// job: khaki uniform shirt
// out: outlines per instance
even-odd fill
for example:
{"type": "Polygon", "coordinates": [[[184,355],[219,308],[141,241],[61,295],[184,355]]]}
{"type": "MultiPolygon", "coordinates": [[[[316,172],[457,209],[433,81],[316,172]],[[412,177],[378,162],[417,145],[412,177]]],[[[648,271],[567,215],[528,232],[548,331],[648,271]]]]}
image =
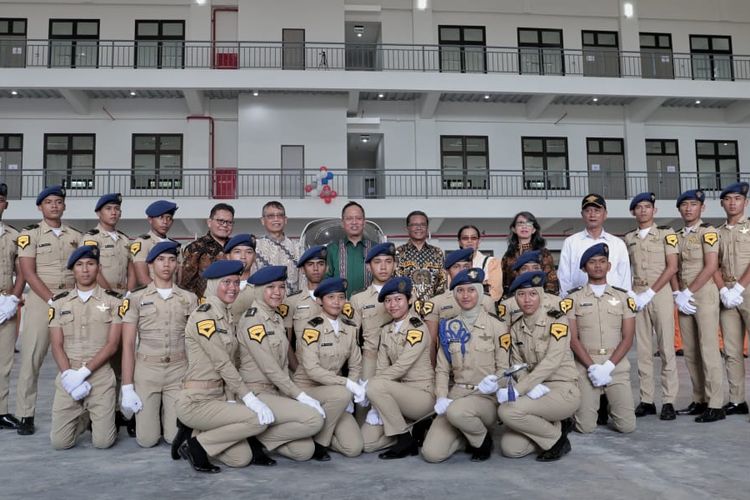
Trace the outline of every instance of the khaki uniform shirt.
{"type": "Polygon", "coordinates": [[[638,293],[645,291],[654,284],[664,271],[666,267],[666,256],[679,254],[678,237],[672,228],[668,226],[660,226],[652,225],[646,237],[642,239],[639,235],[639,228],[626,234],[624,238],[628,250],[631,267],[634,291],[638,293]]]}
{"type": "MultiPolygon", "coordinates": [[[[130,250],[133,262],[145,262],[148,254],[153,247],[157,244],[164,241],[172,241],[179,244],[177,241],[170,238],[163,238],[151,230],[147,233],[139,236],[130,244],[130,250]]],[[[181,260],[178,256],[178,262],[181,260]]]]}
{"type": "Polygon", "coordinates": [[[409,313],[396,329],[396,322],[391,322],[383,326],[380,330],[380,341],[375,378],[397,381],[431,392],[434,388],[434,377],[435,373],[431,363],[430,354],[430,334],[425,324],[413,313],[409,313]]]}
{"type": "Polygon", "coordinates": [[[235,301],[229,306],[233,316],[235,326],[237,326],[240,320],[255,299],[254,294],[255,287],[251,284],[247,284],[240,292],[235,301]]]}
{"type": "Polygon", "coordinates": [[[362,356],[357,340],[357,329],[355,323],[339,315],[339,332],[337,336],[330,321],[322,316],[316,316],[309,321],[297,337],[297,356],[299,360],[299,365],[293,376],[293,381],[301,387],[308,387],[322,385],[346,385],[347,377],[341,376],[341,370],[344,364],[348,364],[348,379],[357,381],[361,372],[362,356]]]}
{"type": "MultiPolygon", "coordinates": [[[[424,321],[437,321],[441,319],[449,319],[457,316],[462,311],[456,301],[452,291],[447,291],[439,295],[433,297],[428,301],[421,303],[415,302],[414,307],[416,312],[420,313],[420,306],[424,321]]],[[[486,312],[499,316],[499,310],[489,294],[483,294],[480,300],[483,308],[486,312]]]]}
{"type": "MultiPolygon", "coordinates": [[[[511,324],[518,320],[523,314],[514,296],[510,296],[496,304],[497,313],[496,314],[502,319],[504,319],[511,324]]],[[[548,308],[557,308],[566,313],[569,308],[567,305],[569,301],[572,305],[572,301],[561,300],[560,297],[551,293],[545,292],[543,298],[543,304],[548,308]]]]}
{"type": "MultiPolygon", "coordinates": [[[[678,277],[681,289],[684,289],[692,283],[704,267],[704,253],[718,253],[720,248],[719,239],[719,235],[713,226],[698,221],[698,224],[688,233],[685,227],[677,233],[680,254],[678,272],[678,277]]],[[[714,283],[710,279],[707,284],[714,283]]]]}
{"type": "Polygon", "coordinates": [[[636,316],[636,305],[634,299],[630,298],[626,292],[607,285],[601,298],[596,296],[588,284],[567,296],[566,300],[570,299],[573,304],[571,309],[567,312],[568,318],[576,320],[578,337],[581,343],[590,355],[610,356],[622,340],[622,321],[636,316]]]}
{"type": "Polygon", "coordinates": [[[750,221],[744,216],[738,223],[731,227],[725,223],[721,225],[719,229],[720,241],[720,267],[723,278],[727,286],[733,286],[744,273],[750,263],[750,221]]]}
{"type": "Polygon", "coordinates": [[[18,257],[31,257],[36,259],[36,273],[41,280],[50,290],[54,294],[61,290],[72,289],[75,285],[72,271],[67,269],[67,260],[77,247],[81,234],[78,230],[64,224],[59,228],[63,231],[60,236],[56,236],[51,227],[42,220],[39,224],[35,224],[25,227],[17,238],[18,252],[18,257]]]}
{"type": "Polygon", "coordinates": [[[101,271],[100,271],[111,287],[119,292],[123,292],[127,290],[128,273],[128,266],[132,260],[132,256],[130,252],[130,241],[128,236],[120,231],[116,231],[117,237],[116,241],[99,224],[97,227],[86,232],[80,239],[80,245],[90,245],[99,247],[101,271]]]}
{"type": "Polygon", "coordinates": [[[315,297],[311,296],[307,290],[299,292],[293,292],[287,299],[285,303],[286,308],[280,306],[280,313],[284,319],[284,325],[286,329],[293,329],[294,335],[301,334],[307,322],[314,317],[322,314],[322,311],[315,297]]]}
{"type": "Polygon", "coordinates": [[[379,293],[373,284],[364,290],[352,296],[351,301],[354,313],[353,321],[361,327],[364,342],[363,345],[363,350],[376,352],[381,338],[381,327],[392,319],[386,311],[383,303],[378,302],[378,297],[379,293]]]}
{"type": "Polygon", "coordinates": [[[18,231],[13,227],[0,221],[0,293],[11,294],[14,285],[13,278],[15,271],[15,266],[18,249],[17,243],[18,231]]]}

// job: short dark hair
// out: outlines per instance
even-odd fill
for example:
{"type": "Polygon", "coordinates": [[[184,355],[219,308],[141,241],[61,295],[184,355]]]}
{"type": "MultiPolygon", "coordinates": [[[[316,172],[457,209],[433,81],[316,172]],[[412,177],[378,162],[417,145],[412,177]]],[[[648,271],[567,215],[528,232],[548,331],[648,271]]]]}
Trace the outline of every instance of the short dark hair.
{"type": "Polygon", "coordinates": [[[460,241],[461,237],[461,235],[464,231],[468,229],[472,229],[476,231],[478,237],[481,238],[482,235],[478,227],[472,224],[462,226],[458,231],[457,234],[457,240],[460,241]]]}
{"type": "Polygon", "coordinates": [[[284,216],[285,214],[285,209],[284,205],[280,202],[275,200],[274,200],[267,202],[262,208],[262,216],[265,216],[265,211],[269,208],[275,208],[280,210],[284,212],[284,216]]]}
{"type": "Polygon", "coordinates": [[[234,207],[226,203],[219,203],[215,205],[214,205],[210,212],[209,218],[210,217],[211,218],[219,211],[227,211],[231,213],[234,218],[235,212],[235,211],[234,207]]]}
{"type": "Polygon", "coordinates": [[[362,205],[361,205],[355,201],[348,201],[350,202],[346,203],[342,209],[342,220],[346,210],[351,207],[354,206],[358,207],[362,212],[363,216],[365,213],[365,211],[362,205]]]}
{"type": "Polygon", "coordinates": [[[426,213],[420,210],[414,210],[407,215],[406,220],[406,225],[408,226],[410,222],[410,219],[414,216],[421,216],[425,217],[426,220],[429,225],[429,218],[426,213]]]}

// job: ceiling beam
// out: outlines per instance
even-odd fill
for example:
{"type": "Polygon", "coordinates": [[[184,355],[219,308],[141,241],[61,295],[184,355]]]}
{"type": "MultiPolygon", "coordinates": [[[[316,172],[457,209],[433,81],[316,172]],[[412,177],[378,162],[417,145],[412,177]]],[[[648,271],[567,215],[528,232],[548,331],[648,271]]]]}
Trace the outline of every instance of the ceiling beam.
{"type": "Polygon", "coordinates": [[[441,92],[427,92],[421,97],[420,104],[420,118],[425,119],[432,119],[440,102],[441,92]]]}
{"type": "Polygon", "coordinates": [[[627,110],[628,118],[633,122],[638,123],[642,123],[648,120],[661,106],[667,99],[663,97],[650,97],[646,98],[639,98],[628,105],[627,110]]]}
{"type": "Polygon", "coordinates": [[[527,119],[533,120],[538,119],[553,102],[556,96],[553,94],[545,94],[541,95],[535,95],[525,104],[527,119]]]}
{"type": "Polygon", "coordinates": [[[348,92],[348,99],[347,114],[355,116],[359,113],[359,104],[360,92],[352,90],[348,92]]]}
{"type": "Polygon", "coordinates": [[[727,122],[732,123],[738,123],[746,121],[750,116],[750,101],[739,101],[729,106],[725,111],[725,118],[727,122]]]}
{"type": "Polygon", "coordinates": [[[181,89],[184,97],[190,114],[193,115],[204,115],[206,112],[206,100],[203,91],[192,89],[181,89]]]}
{"type": "Polygon", "coordinates": [[[90,113],[90,99],[82,90],[60,89],[61,94],[77,114],[86,115],[90,113]]]}

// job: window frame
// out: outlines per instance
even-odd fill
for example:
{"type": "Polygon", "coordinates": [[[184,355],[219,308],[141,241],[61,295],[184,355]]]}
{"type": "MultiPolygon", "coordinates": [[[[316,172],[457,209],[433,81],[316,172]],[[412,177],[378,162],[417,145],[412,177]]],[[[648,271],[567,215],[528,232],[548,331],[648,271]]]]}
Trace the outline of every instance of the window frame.
{"type": "Polygon", "coordinates": [[[521,143],[522,164],[523,180],[523,190],[550,190],[561,191],[570,190],[570,167],[568,138],[563,136],[521,136],[521,143]],[[548,165],[548,158],[558,158],[563,156],[565,159],[564,182],[565,180],[565,187],[555,187],[551,186],[548,165]],[[527,179],[527,174],[526,157],[531,157],[542,158],[542,171],[544,186],[534,187],[531,183],[540,181],[527,179]],[[565,145],[565,153],[548,152],[547,142],[553,140],[563,140],[565,145]],[[524,145],[526,140],[542,140],[542,152],[526,152],[524,145]]]}
{"type": "Polygon", "coordinates": [[[465,51],[466,47],[482,47],[483,71],[469,71],[469,73],[487,73],[487,53],[486,30],[486,26],[464,25],[438,25],[438,38],[439,54],[438,58],[439,66],[439,71],[443,72],[443,64],[442,55],[443,47],[458,47],[460,56],[460,69],[459,73],[467,73],[465,51]],[[482,33],[482,42],[468,41],[465,40],[465,29],[481,29],[482,33]],[[443,29],[455,29],[459,30],[459,42],[449,41],[443,41],[441,33],[443,29]]]}
{"type": "MultiPolygon", "coordinates": [[[[715,74],[715,56],[719,55],[724,56],[728,56],[729,60],[730,77],[729,81],[735,81],[733,45],[731,35],[689,34],[689,41],[691,60],[691,79],[696,80],[716,81],[715,74]],[[711,75],[710,79],[696,78],[693,55],[704,55],[709,56],[711,75]],[[693,41],[697,38],[707,38],[709,43],[710,49],[693,49],[693,41]],[[715,39],[727,39],[729,47],[727,50],[718,50],[713,48],[715,39]]],[[[718,81],[728,81],[722,78],[718,81]]]]}
{"type": "Polygon", "coordinates": [[[563,29],[548,28],[517,27],[517,45],[519,49],[518,53],[519,59],[519,74],[538,74],[542,75],[549,74],[565,76],[566,72],[564,52],[564,48],[563,29]],[[538,73],[523,72],[522,67],[522,49],[530,49],[534,48],[538,49],[539,61],[540,61],[538,73]],[[545,73],[543,63],[545,54],[543,49],[559,49],[560,67],[560,73],[545,73]],[[542,43],[542,36],[543,32],[558,32],[560,41],[559,44],[542,43]],[[533,44],[526,42],[521,42],[521,31],[534,31],[537,35],[537,43],[533,44]]]}
{"type": "Polygon", "coordinates": [[[152,68],[163,69],[162,59],[164,46],[164,42],[182,42],[180,45],[180,65],[166,66],[171,69],[185,67],[185,39],[186,34],[185,29],[185,20],[153,19],[136,19],[134,22],[134,39],[135,43],[134,68],[152,68]],[[139,65],[138,58],[139,50],[139,42],[157,42],[157,53],[156,58],[157,62],[156,66],[139,65]],[[140,24],[147,24],[152,23],[158,24],[158,34],[155,36],[142,36],[138,34],[140,24]],[[168,24],[182,24],[182,36],[168,35],[163,35],[163,25],[168,24]]]}
{"type": "Polygon", "coordinates": [[[48,163],[48,155],[53,154],[65,154],[67,157],[65,178],[62,184],[68,190],[94,189],[96,186],[96,134],[92,133],[44,133],[44,158],[43,160],[45,184],[51,184],[47,181],[48,163]],[[87,183],[86,186],[76,186],[72,184],[77,180],[73,174],[72,160],[75,154],[90,154],[92,159],[91,170],[91,180],[85,179],[87,183]],[[92,150],[73,149],[73,142],[75,137],[90,137],[92,140],[92,150]],[[49,149],[48,139],[54,137],[67,137],[67,147],[65,150],[49,149]]]}
{"type": "MultiPolygon", "coordinates": [[[[131,177],[130,188],[134,190],[177,189],[182,189],[184,184],[184,134],[180,133],[133,133],[131,139],[131,177]],[[176,154],[178,150],[162,150],[160,146],[162,137],[180,137],[180,147],[179,154],[180,158],[179,171],[179,176],[171,176],[161,179],[160,171],[161,169],[160,160],[161,154],[176,154]],[[146,179],[149,185],[145,186],[139,184],[137,177],[146,175],[137,173],[135,162],[137,155],[154,155],[154,177],[146,179]],[[155,148],[152,150],[140,149],[136,149],[136,143],[137,139],[143,137],[154,137],[155,141],[155,148]],[[167,182],[167,184],[162,185],[162,182],[167,182]]],[[[175,167],[168,167],[171,171],[175,167]]]]}
{"type": "Polygon", "coordinates": [[[4,32],[0,31],[0,36],[17,37],[27,37],[28,29],[28,18],[1,17],[0,18],[0,22],[4,21],[9,23],[10,28],[11,27],[10,31],[4,32]],[[23,21],[24,23],[24,29],[22,33],[17,33],[12,30],[13,23],[23,21]]]}
{"type": "Polygon", "coordinates": [[[0,152],[23,152],[23,133],[2,133],[0,136],[0,152]],[[12,148],[8,145],[10,137],[15,137],[20,139],[20,148],[12,148]]]}
{"type": "Polygon", "coordinates": [[[728,181],[727,185],[739,181],[740,175],[739,148],[738,140],[723,140],[695,139],[696,165],[697,184],[698,188],[707,191],[720,191],[726,186],[721,182],[723,174],[720,168],[720,161],[723,159],[734,159],[736,166],[736,176],[732,179],[728,181]],[[719,153],[719,145],[722,143],[730,143],[734,145],[735,155],[723,155],[719,153]],[[711,158],[714,162],[714,173],[700,171],[700,160],[707,160],[711,158]],[[711,175],[715,175],[716,181],[716,187],[705,187],[701,185],[701,178],[705,175],[711,175]],[[714,153],[711,155],[700,154],[698,151],[699,147],[699,143],[709,143],[713,145],[714,153]]]}
{"type": "Polygon", "coordinates": [[[486,190],[490,189],[490,181],[489,174],[490,170],[489,147],[489,136],[477,135],[463,135],[449,134],[439,136],[440,158],[441,186],[443,190],[486,190]],[[454,186],[450,185],[457,180],[451,179],[445,179],[444,160],[445,156],[458,156],[459,152],[447,151],[443,149],[443,139],[460,139],[462,142],[460,155],[462,159],[461,182],[461,186],[454,186]],[[480,187],[470,186],[470,177],[479,177],[476,175],[469,175],[467,159],[473,157],[486,157],[485,185],[480,187]],[[467,151],[467,144],[469,139],[481,139],[484,143],[484,153],[479,153],[471,151],[467,151]]]}
{"type": "Polygon", "coordinates": [[[53,64],[52,56],[53,44],[53,40],[63,41],[67,41],[71,42],[71,61],[70,68],[74,68],[78,67],[78,61],[77,42],[82,41],[96,41],[96,64],[92,66],[83,66],[99,68],[99,45],[101,29],[101,23],[100,19],[71,18],[50,18],[48,26],[49,43],[48,54],[48,67],[69,67],[67,66],[57,65],[53,64]],[[70,35],[53,35],[53,25],[58,22],[69,22],[73,23],[73,33],[70,35]],[[97,29],[97,35],[77,35],[78,23],[96,23],[97,29]]]}

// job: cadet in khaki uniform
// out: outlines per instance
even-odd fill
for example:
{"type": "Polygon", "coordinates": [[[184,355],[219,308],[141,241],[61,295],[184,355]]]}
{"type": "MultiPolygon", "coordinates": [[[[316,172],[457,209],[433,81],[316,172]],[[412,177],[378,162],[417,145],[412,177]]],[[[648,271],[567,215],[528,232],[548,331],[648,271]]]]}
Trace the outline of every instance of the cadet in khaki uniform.
{"type": "Polygon", "coordinates": [[[678,273],[673,279],[672,289],[676,290],[674,299],[680,312],[679,321],[685,359],[692,384],[692,402],[688,407],[677,412],[682,415],[694,415],[696,422],[712,422],[726,418],[723,408],[723,369],[718,340],[720,302],[718,289],[713,279],[718,268],[719,236],[714,227],[701,221],[701,215],[705,208],[705,194],[699,190],[691,190],[683,193],[677,200],[677,206],[686,227],[677,232],[680,253],[678,273]]]}
{"type": "Polygon", "coordinates": [[[136,414],[136,436],[138,444],[143,447],[155,447],[162,435],[167,443],[171,443],[177,433],[175,404],[181,389],[181,383],[187,367],[187,358],[185,348],[185,328],[187,318],[198,305],[197,298],[193,293],[174,285],[179,245],[172,242],[161,242],[152,248],[146,260],[151,267],[154,281],[147,286],[137,288],[122,303],[120,314],[123,319],[123,343],[121,405],[124,413],[136,414]]]}
{"type": "Polygon", "coordinates": [[[42,213],[42,222],[25,227],[17,239],[20,267],[24,277],[31,288],[25,302],[23,327],[21,331],[21,359],[16,392],[16,417],[21,420],[17,432],[21,435],[29,435],[34,433],[34,418],[37,395],[37,386],[40,369],[49,347],[49,332],[46,314],[53,297],[63,291],[72,289],[75,283],[73,273],[65,267],[69,257],[78,246],[81,233],[75,229],[62,223],[62,218],[65,208],[65,192],[62,186],[51,186],[41,192],[36,201],[37,207],[42,213]]]}
{"type": "MultiPolygon", "coordinates": [[[[258,436],[258,441],[269,450],[275,450],[290,459],[301,461],[318,458],[316,446],[311,438],[320,431],[324,423],[325,413],[319,402],[302,391],[290,378],[288,367],[289,345],[281,316],[276,309],[283,303],[286,293],[286,266],[267,266],[250,276],[249,283],[253,285],[256,299],[240,321],[237,334],[240,344],[240,373],[244,381],[275,414],[275,424],[258,436]]],[[[268,465],[275,463],[268,457],[268,465]]]]}
{"type": "Polygon", "coordinates": [[[522,363],[527,365],[526,370],[517,372],[514,376],[516,381],[512,388],[502,388],[496,393],[499,404],[498,414],[506,428],[501,438],[501,450],[504,457],[519,458],[538,451],[537,461],[556,461],[569,452],[571,448],[567,435],[573,426],[570,418],[578,409],[581,399],[578,387],[578,376],[570,346],[570,338],[567,318],[562,312],[542,303],[546,273],[540,271],[525,273],[515,278],[508,292],[513,293],[524,315],[511,326],[511,362],[515,366],[522,363]]]}
{"type": "Polygon", "coordinates": [[[352,401],[360,403],[365,400],[365,387],[357,382],[360,373],[362,360],[357,338],[357,329],[355,324],[342,315],[342,310],[346,302],[346,280],[339,278],[327,278],[321,282],[314,292],[321,308],[321,315],[311,318],[297,337],[299,365],[293,377],[294,383],[320,402],[325,412],[325,422],[321,431],[314,437],[317,459],[325,459],[327,446],[348,457],[358,456],[363,450],[363,439],[358,425],[353,417],[354,407],[352,401]],[[349,367],[347,377],[342,376],[341,371],[345,364],[349,367]]]}
{"type": "Polygon", "coordinates": [[[235,302],[230,307],[234,320],[236,326],[242,316],[251,305],[254,299],[254,286],[249,286],[247,281],[250,275],[251,268],[255,260],[255,250],[256,240],[253,234],[242,233],[234,236],[228,241],[223,250],[226,260],[233,260],[242,262],[244,267],[240,279],[240,292],[235,302]]]}
{"type": "MultiPolygon", "coordinates": [[[[514,274],[514,278],[524,273],[534,271],[542,271],[542,253],[538,250],[529,250],[520,255],[511,268],[514,274]]],[[[498,316],[512,324],[521,317],[523,314],[513,295],[509,295],[502,300],[498,302],[496,307],[498,316]]],[[[545,291],[543,299],[545,305],[552,307],[559,307],[564,313],[569,309],[569,301],[561,301],[559,296],[553,294],[545,291]]]]}
{"type": "Polygon", "coordinates": [[[116,394],[115,375],[108,361],[114,355],[120,342],[121,326],[119,312],[122,297],[116,292],[103,289],[96,284],[99,267],[99,249],[94,246],[81,246],[72,253],[66,267],[73,272],[76,286],[75,290],[63,292],[55,297],[48,311],[50,338],[53,356],[60,371],[55,383],[56,389],[52,407],[51,442],[54,449],[66,449],[74,446],[79,433],[79,419],[84,412],[88,412],[91,422],[92,443],[95,448],[110,448],[116,439],[115,415],[116,394]]]}
{"type": "Polygon", "coordinates": [[[17,258],[17,243],[18,231],[10,225],[2,222],[2,216],[8,205],[7,196],[7,185],[0,182],[0,429],[17,429],[19,422],[13,415],[8,412],[8,399],[16,336],[16,315],[25,284],[17,258]],[[15,274],[15,283],[13,279],[15,274]]]}
{"type": "Polygon", "coordinates": [[[183,387],[176,405],[177,415],[182,424],[172,444],[172,458],[177,460],[181,456],[189,460],[195,471],[213,473],[221,470],[210,462],[209,455],[232,467],[242,467],[263,460],[262,451],[258,456],[248,439],[264,431],[274,420],[274,414],[244,383],[234,364],[238,343],[229,306],[237,298],[242,262],[221,260],[210,264],[202,275],[206,280],[206,303],[200,306],[188,317],[185,332],[188,367],[184,377],[183,387]],[[236,396],[244,405],[235,401],[236,396]]]}
{"type": "Polygon", "coordinates": [[[500,378],[508,367],[508,350],[510,346],[510,337],[507,324],[496,317],[491,316],[482,308],[484,273],[479,267],[459,272],[453,277],[450,285],[461,311],[457,318],[440,321],[439,334],[441,348],[438,352],[435,383],[436,401],[434,408],[437,417],[428,431],[422,450],[422,457],[429,462],[442,462],[454,454],[465,439],[468,443],[467,448],[472,454],[472,461],[485,461],[491,456],[492,448],[491,433],[497,419],[495,393],[506,380],[500,378]],[[454,383],[449,385],[451,375],[454,383]]]}
{"type": "Polygon", "coordinates": [[[368,413],[368,418],[362,429],[366,452],[371,452],[387,447],[391,447],[378,456],[383,459],[397,459],[412,454],[416,446],[421,446],[430,421],[426,419],[415,424],[410,434],[406,419],[416,421],[431,413],[435,402],[434,391],[434,372],[429,356],[429,332],[425,325],[409,307],[412,289],[411,279],[397,276],[386,283],[381,290],[378,299],[385,307],[392,320],[381,328],[381,336],[376,373],[368,382],[367,393],[373,407],[368,413]]]}
{"type": "Polygon", "coordinates": [[[720,315],[721,329],[723,334],[727,376],[729,388],[729,402],[723,407],[726,414],[748,414],[745,385],[745,371],[743,349],[747,329],[750,325],[750,292],[745,293],[750,281],[750,224],[744,212],[748,204],[747,196],[750,185],[744,181],[730,185],[721,192],[721,204],[726,213],[727,221],[719,227],[720,245],[720,269],[716,277],[717,284],[721,287],[720,296],[723,306],[720,315]]]}
{"type": "Polygon", "coordinates": [[[640,382],[640,402],[635,411],[636,417],[657,414],[654,402],[654,347],[653,336],[655,332],[657,349],[661,358],[661,379],[662,399],[661,420],[674,420],[676,416],[674,405],[679,387],[674,345],[675,330],[674,309],[670,283],[678,268],[678,238],[671,227],[655,225],[654,218],[656,212],[654,192],[637,194],[631,201],[630,210],[638,224],[638,228],[626,234],[624,238],[628,250],[633,280],[633,290],[636,294],[635,300],[637,309],[636,324],[638,371],[640,382]]]}
{"type": "Polygon", "coordinates": [[[138,285],[148,285],[152,280],[148,267],[145,261],[148,254],[152,247],[160,242],[170,240],[167,235],[174,221],[174,214],[178,208],[175,203],[165,200],[159,200],[150,204],[146,209],[146,213],[150,227],[150,231],[148,233],[138,236],[135,241],[130,244],[130,250],[132,257],[136,278],[138,285]]]}
{"type": "Polygon", "coordinates": [[[634,432],[636,425],[630,377],[630,367],[627,357],[635,335],[635,319],[636,307],[635,300],[627,295],[627,291],[608,285],[606,280],[610,265],[608,258],[610,249],[606,243],[598,243],[586,250],[582,256],[580,263],[588,278],[587,284],[572,292],[565,298],[573,301],[572,309],[568,311],[571,348],[576,358],[579,375],[578,385],[581,393],[581,404],[575,416],[576,429],[583,433],[590,433],[596,430],[600,396],[606,394],[608,401],[608,415],[612,418],[615,429],[623,433],[634,432]]]}

